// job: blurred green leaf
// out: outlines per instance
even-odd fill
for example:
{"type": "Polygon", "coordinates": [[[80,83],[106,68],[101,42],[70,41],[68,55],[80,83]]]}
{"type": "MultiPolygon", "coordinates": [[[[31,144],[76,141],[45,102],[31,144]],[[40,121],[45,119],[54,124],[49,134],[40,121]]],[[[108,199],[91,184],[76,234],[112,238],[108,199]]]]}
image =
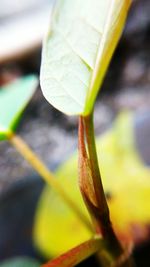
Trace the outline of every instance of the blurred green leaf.
{"type": "Polygon", "coordinates": [[[37,261],[33,259],[26,257],[17,257],[19,258],[15,258],[7,260],[1,263],[0,262],[0,267],[40,267],[40,263],[37,261]]]}
{"type": "Polygon", "coordinates": [[[7,139],[7,137],[11,132],[15,131],[16,127],[21,116],[23,111],[30,100],[37,87],[38,81],[37,77],[34,75],[30,75],[25,77],[18,79],[12,83],[0,88],[0,140],[7,139]]]}
{"type": "Polygon", "coordinates": [[[44,95],[49,102],[55,107],[66,114],[73,115],[79,114],[86,115],[90,113],[92,109],[99,89],[101,85],[109,63],[122,31],[131,0],[75,0],[58,0],[53,14],[49,32],[43,46],[41,73],[41,85],[44,95]]]}

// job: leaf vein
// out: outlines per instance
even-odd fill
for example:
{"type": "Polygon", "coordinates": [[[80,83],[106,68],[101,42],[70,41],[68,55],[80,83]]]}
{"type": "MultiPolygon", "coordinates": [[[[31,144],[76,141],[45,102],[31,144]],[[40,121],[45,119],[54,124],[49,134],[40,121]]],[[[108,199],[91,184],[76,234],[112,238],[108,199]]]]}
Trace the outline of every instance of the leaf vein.
{"type": "MultiPolygon", "coordinates": [[[[62,88],[66,93],[66,95],[67,95],[76,102],[79,106],[83,108],[85,106],[83,105],[72,95],[68,92],[67,88],[64,87],[59,80],[58,80],[54,77],[49,78],[52,79],[56,81],[62,88]]],[[[58,97],[60,96],[50,95],[53,97],[58,97]]]]}
{"type": "Polygon", "coordinates": [[[93,67],[89,65],[89,63],[76,51],[66,37],[67,36],[64,36],[61,32],[57,26],[57,30],[56,28],[58,34],[61,35],[62,39],[63,38],[70,48],[75,55],[80,58],[83,63],[91,70],[93,70],[93,67]]]}

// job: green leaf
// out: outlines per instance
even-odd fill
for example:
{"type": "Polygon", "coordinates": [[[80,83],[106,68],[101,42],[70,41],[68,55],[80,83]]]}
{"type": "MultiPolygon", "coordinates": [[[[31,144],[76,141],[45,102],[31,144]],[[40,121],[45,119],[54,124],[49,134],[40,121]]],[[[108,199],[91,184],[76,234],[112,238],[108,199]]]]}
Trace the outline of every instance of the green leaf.
{"type": "Polygon", "coordinates": [[[0,264],[0,267],[40,267],[40,263],[33,259],[26,257],[20,257],[11,259],[5,261],[0,264]]]}
{"type": "Polygon", "coordinates": [[[101,85],[110,60],[121,34],[130,4],[132,0],[58,0],[53,14],[49,32],[44,43],[42,56],[41,75],[41,85],[44,95],[49,102],[55,107],[66,114],[73,115],[79,114],[86,115],[90,113],[93,107],[97,93],[101,85]]]}
{"type": "Polygon", "coordinates": [[[37,87],[38,81],[36,76],[34,75],[30,75],[25,77],[18,79],[12,83],[0,88],[0,140],[2,140],[7,139],[10,133],[15,131],[16,127],[21,116],[23,111],[30,100],[37,87]]]}

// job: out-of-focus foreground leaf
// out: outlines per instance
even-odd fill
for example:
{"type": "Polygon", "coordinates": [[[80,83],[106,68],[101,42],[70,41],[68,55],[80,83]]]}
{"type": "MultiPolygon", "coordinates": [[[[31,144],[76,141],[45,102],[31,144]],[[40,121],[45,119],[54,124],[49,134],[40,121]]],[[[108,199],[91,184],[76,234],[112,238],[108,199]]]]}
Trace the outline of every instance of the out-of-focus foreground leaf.
{"type": "Polygon", "coordinates": [[[2,263],[0,263],[0,267],[40,267],[40,262],[39,264],[36,260],[25,257],[20,257],[16,258],[7,260],[2,263]]]}
{"type": "Polygon", "coordinates": [[[12,83],[0,88],[0,140],[7,139],[7,137],[11,132],[15,131],[18,122],[20,118],[23,111],[30,100],[37,87],[38,81],[37,77],[34,75],[30,75],[25,77],[18,79],[12,83]]]}
{"type": "MultiPolygon", "coordinates": [[[[125,242],[132,242],[136,243],[147,238],[148,238],[148,226],[150,222],[150,169],[144,165],[137,152],[134,143],[134,139],[133,124],[134,120],[132,115],[127,113],[119,116],[119,117],[113,125],[112,129],[103,134],[97,141],[97,147],[101,169],[105,192],[108,197],[108,202],[110,209],[111,218],[116,232],[120,239],[125,242]]],[[[53,191],[48,187],[46,187],[39,202],[36,217],[34,232],[34,238],[36,246],[47,256],[57,256],[80,243],[83,242],[91,237],[91,235],[68,208],[53,191]]],[[[70,194],[76,201],[85,214],[87,214],[78,188],[77,173],[77,154],[57,170],[57,177],[64,187],[67,187],[70,194]]]]}
{"type": "Polygon", "coordinates": [[[67,114],[72,115],[79,114],[86,115],[90,113],[93,107],[97,93],[102,83],[102,81],[115,48],[120,37],[131,1],[132,0],[57,0],[57,2],[52,19],[49,32],[43,46],[41,73],[41,86],[45,97],[54,107],[67,114]]]}

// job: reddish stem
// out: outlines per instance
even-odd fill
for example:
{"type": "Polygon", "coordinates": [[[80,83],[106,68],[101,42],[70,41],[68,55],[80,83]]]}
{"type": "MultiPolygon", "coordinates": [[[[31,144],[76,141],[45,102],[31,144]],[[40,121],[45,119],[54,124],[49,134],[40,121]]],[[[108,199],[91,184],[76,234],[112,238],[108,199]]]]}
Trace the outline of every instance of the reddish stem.
{"type": "Polygon", "coordinates": [[[87,241],[74,248],[70,250],[53,260],[43,265],[42,267],[70,267],[74,266],[79,263],[86,259],[90,256],[95,253],[101,249],[105,249],[104,242],[102,239],[98,238],[94,238],[92,239],[87,241]]]}
{"type": "MultiPolygon", "coordinates": [[[[95,230],[97,233],[100,229],[102,235],[107,243],[108,253],[114,262],[123,252],[123,249],[114,232],[112,226],[110,219],[109,213],[109,209],[107,204],[103,188],[99,167],[97,156],[95,141],[94,129],[93,120],[93,114],[88,115],[90,116],[84,117],[80,117],[79,122],[79,181],[81,192],[83,196],[86,205],[89,211],[91,216],[94,223],[95,230]],[[88,155],[87,155],[85,143],[85,137],[87,142],[88,155]]],[[[126,262],[120,266],[132,266],[131,262],[127,260],[126,262]]]]}

